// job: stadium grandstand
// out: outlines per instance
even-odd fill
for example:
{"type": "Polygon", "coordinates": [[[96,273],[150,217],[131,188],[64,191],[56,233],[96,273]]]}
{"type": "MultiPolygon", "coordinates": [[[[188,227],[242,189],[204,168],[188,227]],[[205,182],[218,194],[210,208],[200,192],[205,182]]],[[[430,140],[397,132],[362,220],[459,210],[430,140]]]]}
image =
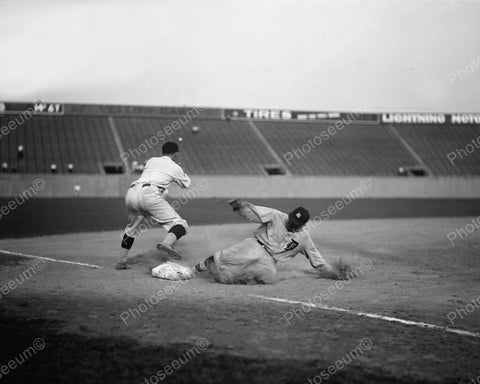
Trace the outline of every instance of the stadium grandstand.
{"type": "Polygon", "coordinates": [[[468,146],[473,137],[480,137],[480,125],[476,119],[460,124],[449,115],[439,120],[422,120],[422,114],[402,114],[402,120],[379,114],[313,113],[302,113],[289,111],[231,110],[179,107],[153,107],[63,104],[31,106],[19,103],[3,103],[4,107],[0,112],[0,158],[3,173],[75,173],[82,174],[129,173],[141,169],[141,165],[150,157],[160,155],[162,143],[168,140],[179,141],[182,148],[182,162],[189,173],[199,175],[282,175],[307,176],[391,176],[402,175],[425,176],[480,175],[480,152],[469,151],[468,146]],[[463,158],[453,166],[454,159],[463,158]],[[452,155],[452,147],[459,149],[452,155]]]}

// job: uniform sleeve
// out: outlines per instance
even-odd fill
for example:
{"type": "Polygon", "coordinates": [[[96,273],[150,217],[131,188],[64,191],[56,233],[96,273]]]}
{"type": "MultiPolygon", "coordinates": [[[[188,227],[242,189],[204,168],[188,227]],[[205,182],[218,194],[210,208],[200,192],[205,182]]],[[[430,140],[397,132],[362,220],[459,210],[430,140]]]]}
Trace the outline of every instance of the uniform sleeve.
{"type": "Polygon", "coordinates": [[[309,234],[307,234],[307,237],[304,248],[301,252],[303,254],[308,258],[313,268],[315,268],[319,266],[327,264],[326,262],[314,244],[309,234]]]}
{"type": "Polygon", "coordinates": [[[174,181],[183,188],[189,188],[191,184],[191,180],[189,177],[183,170],[179,165],[174,175],[175,180],[174,181]]]}
{"type": "Polygon", "coordinates": [[[250,221],[257,223],[266,223],[272,221],[275,214],[280,213],[280,212],[274,209],[269,208],[260,206],[256,206],[248,202],[241,202],[238,207],[233,209],[236,213],[250,221]]]}

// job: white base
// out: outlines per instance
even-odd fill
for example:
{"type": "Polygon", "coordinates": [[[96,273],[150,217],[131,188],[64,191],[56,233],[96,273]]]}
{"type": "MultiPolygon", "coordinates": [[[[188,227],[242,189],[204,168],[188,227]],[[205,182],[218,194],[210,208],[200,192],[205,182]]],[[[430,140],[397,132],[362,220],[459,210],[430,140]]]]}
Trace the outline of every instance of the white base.
{"type": "Polygon", "coordinates": [[[164,279],[169,280],[186,280],[191,279],[194,275],[193,271],[188,267],[183,266],[179,264],[168,261],[163,263],[152,269],[152,276],[155,277],[164,279]]]}

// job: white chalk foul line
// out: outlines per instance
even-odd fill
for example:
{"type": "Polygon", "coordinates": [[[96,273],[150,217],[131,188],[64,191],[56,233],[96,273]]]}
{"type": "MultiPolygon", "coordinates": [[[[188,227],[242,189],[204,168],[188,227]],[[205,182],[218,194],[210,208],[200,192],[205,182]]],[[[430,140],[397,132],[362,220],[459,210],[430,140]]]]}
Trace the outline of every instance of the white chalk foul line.
{"type": "Polygon", "coordinates": [[[17,252],[13,252],[5,250],[0,250],[0,254],[5,254],[13,256],[18,256],[27,258],[31,258],[44,260],[54,262],[84,266],[92,268],[104,268],[102,267],[97,265],[72,261],[55,259],[46,257],[39,256],[26,254],[17,252]]]}
{"type": "Polygon", "coordinates": [[[309,307],[322,309],[331,311],[342,312],[360,316],[383,320],[385,321],[401,323],[401,324],[415,326],[423,328],[434,329],[467,336],[476,337],[480,337],[480,333],[469,332],[469,331],[436,325],[423,322],[416,322],[393,317],[358,311],[351,310],[343,308],[326,306],[327,305],[317,305],[313,303],[277,298],[253,294],[250,294],[249,296],[271,301],[293,304],[297,304],[304,305],[309,307]]]}

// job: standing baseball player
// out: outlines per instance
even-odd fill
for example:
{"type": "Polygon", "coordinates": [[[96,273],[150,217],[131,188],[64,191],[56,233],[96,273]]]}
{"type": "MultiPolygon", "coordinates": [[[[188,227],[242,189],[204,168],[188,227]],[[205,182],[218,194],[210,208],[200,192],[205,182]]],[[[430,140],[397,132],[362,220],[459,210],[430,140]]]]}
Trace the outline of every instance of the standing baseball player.
{"type": "Polygon", "coordinates": [[[189,188],[191,181],[177,161],[179,149],[177,144],[173,142],[166,142],[162,147],[163,156],[149,158],[139,179],[132,183],[126,195],[126,206],[129,222],[125,229],[125,233],[121,243],[120,260],[116,266],[116,270],[128,269],[127,260],[128,254],[136,237],[140,234],[140,227],[146,218],[151,218],[163,226],[168,232],[162,242],[157,245],[157,249],[171,258],[179,260],[181,256],[173,249],[175,242],[187,233],[188,226],[186,220],[180,217],[177,213],[165,199],[166,192],[173,182],[177,183],[181,188],[189,188]]]}
{"type": "Polygon", "coordinates": [[[276,273],[276,262],[290,260],[300,252],[308,258],[313,268],[319,271],[323,277],[335,279],[344,279],[348,277],[335,269],[328,263],[324,259],[316,248],[309,234],[304,228],[310,217],[309,212],[303,207],[296,208],[288,214],[266,207],[256,206],[250,203],[236,199],[229,202],[235,212],[250,221],[261,224],[254,232],[253,237],[248,238],[197,263],[195,268],[199,272],[208,271],[214,275],[218,282],[228,284],[270,284],[275,281],[276,273]]]}

